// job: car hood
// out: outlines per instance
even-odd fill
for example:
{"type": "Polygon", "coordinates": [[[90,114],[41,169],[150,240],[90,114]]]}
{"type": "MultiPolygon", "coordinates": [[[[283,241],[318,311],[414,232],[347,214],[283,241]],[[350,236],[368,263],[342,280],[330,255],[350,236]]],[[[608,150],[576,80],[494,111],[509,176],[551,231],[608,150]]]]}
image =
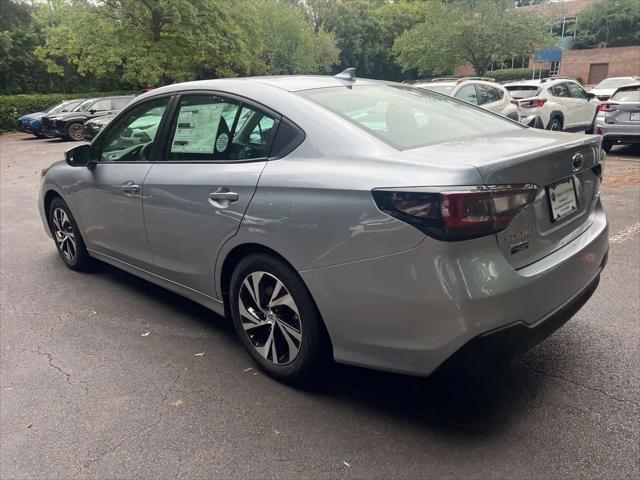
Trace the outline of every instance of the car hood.
{"type": "Polygon", "coordinates": [[[592,88],[589,93],[591,93],[597,96],[600,95],[609,95],[609,96],[613,94],[617,88],[602,88],[598,89],[596,88],[592,88]]]}
{"type": "Polygon", "coordinates": [[[19,120],[34,120],[39,119],[46,115],[48,113],[46,112],[36,112],[28,114],[19,117],[18,121],[19,120]]]}

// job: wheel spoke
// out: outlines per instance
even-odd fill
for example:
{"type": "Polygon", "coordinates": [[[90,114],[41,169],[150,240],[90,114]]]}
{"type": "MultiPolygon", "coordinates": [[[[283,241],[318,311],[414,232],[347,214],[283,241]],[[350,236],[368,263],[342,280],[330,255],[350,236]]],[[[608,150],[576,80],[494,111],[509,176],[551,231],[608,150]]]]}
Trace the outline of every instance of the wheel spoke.
{"type": "Polygon", "coordinates": [[[259,354],[266,359],[270,351],[272,342],[274,341],[273,334],[273,327],[270,332],[268,337],[263,346],[259,347],[255,347],[259,354]]]}
{"type": "Polygon", "coordinates": [[[62,230],[62,228],[57,217],[57,213],[58,211],[56,210],[53,215],[53,217],[52,219],[57,230],[62,230]]]}
{"type": "MultiPolygon", "coordinates": [[[[288,346],[289,353],[287,358],[292,359],[296,357],[299,350],[299,347],[295,343],[291,337],[290,332],[287,328],[282,322],[278,322],[279,327],[282,334],[288,346]]],[[[299,342],[301,338],[298,333],[297,338],[299,342]]]]}
{"type": "Polygon", "coordinates": [[[241,299],[239,303],[240,314],[242,318],[245,318],[255,324],[261,322],[261,320],[256,314],[248,310],[241,299]]]}
{"type": "Polygon", "coordinates": [[[301,333],[296,329],[284,321],[280,319],[279,318],[278,323],[281,328],[281,330],[294,338],[298,341],[301,341],[301,333]]]}
{"type": "Polygon", "coordinates": [[[290,308],[294,313],[298,314],[297,308],[293,299],[291,295],[287,291],[287,293],[274,301],[270,305],[270,309],[279,306],[286,306],[290,308]]]}
{"type": "Polygon", "coordinates": [[[272,327],[272,332],[271,337],[272,335],[271,347],[271,351],[272,361],[277,364],[279,363],[278,359],[278,355],[277,351],[275,338],[273,334],[273,329],[272,327]]]}
{"type": "Polygon", "coordinates": [[[274,302],[280,293],[283,287],[283,283],[276,279],[276,283],[273,290],[268,306],[270,308],[272,308],[274,302]]]}
{"type": "Polygon", "coordinates": [[[262,307],[260,303],[259,286],[261,278],[262,280],[263,272],[253,272],[242,284],[247,288],[257,307],[262,311],[262,307]]]}

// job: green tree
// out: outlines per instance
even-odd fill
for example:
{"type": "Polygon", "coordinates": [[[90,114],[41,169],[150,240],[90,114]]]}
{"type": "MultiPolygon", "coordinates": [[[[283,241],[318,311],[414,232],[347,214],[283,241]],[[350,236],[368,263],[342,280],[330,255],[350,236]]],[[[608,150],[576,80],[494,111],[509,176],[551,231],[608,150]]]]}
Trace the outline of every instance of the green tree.
{"type": "Polygon", "coordinates": [[[255,68],[255,74],[276,74],[327,73],[338,60],[339,51],[333,36],[322,28],[315,31],[313,27],[305,18],[302,11],[290,2],[279,0],[258,0],[256,4],[256,10],[258,22],[257,35],[255,42],[257,50],[257,64],[255,68]]]}
{"type": "Polygon", "coordinates": [[[577,30],[573,45],[574,48],[611,47],[634,45],[640,45],[640,0],[602,0],[577,15],[577,30]]]}
{"type": "Polygon", "coordinates": [[[515,8],[512,0],[459,0],[447,3],[437,0],[431,0],[423,4],[425,21],[406,32],[396,39],[394,49],[397,61],[405,69],[415,69],[421,74],[442,74],[451,73],[456,66],[471,64],[478,75],[483,75],[493,61],[514,56],[527,56],[533,53],[537,48],[553,44],[554,41],[550,35],[551,20],[542,15],[531,12],[522,12],[515,8]]]}

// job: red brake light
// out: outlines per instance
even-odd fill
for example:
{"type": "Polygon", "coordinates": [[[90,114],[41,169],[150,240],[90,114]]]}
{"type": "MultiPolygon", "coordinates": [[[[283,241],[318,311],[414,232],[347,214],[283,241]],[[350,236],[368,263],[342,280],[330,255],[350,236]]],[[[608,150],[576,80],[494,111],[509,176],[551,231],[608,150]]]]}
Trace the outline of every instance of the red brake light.
{"type": "Polygon", "coordinates": [[[532,108],[541,107],[546,103],[547,99],[548,98],[535,98],[531,99],[521,100],[518,102],[521,107],[528,108],[532,108]]]}
{"type": "Polygon", "coordinates": [[[412,225],[433,238],[448,241],[464,240],[494,234],[505,229],[514,217],[525,207],[534,201],[537,191],[536,185],[505,185],[503,186],[488,186],[453,188],[439,190],[425,189],[373,190],[373,197],[380,210],[412,225]]]}
{"type": "Polygon", "coordinates": [[[606,112],[611,112],[616,110],[616,104],[608,103],[601,103],[599,107],[599,111],[606,112]]]}

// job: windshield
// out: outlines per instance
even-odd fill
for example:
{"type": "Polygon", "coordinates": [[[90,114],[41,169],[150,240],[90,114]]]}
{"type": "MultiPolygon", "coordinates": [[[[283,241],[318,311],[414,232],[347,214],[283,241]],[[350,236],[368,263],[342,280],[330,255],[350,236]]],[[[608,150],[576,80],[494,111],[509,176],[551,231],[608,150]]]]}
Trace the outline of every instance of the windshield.
{"type": "Polygon", "coordinates": [[[77,111],[79,112],[88,110],[93,103],[93,100],[87,100],[83,102],[72,111],[77,111]]]}
{"type": "Polygon", "coordinates": [[[339,87],[318,89],[299,92],[300,95],[339,115],[396,148],[403,149],[413,148],[430,144],[444,142],[472,135],[514,131],[523,127],[457,100],[417,88],[393,85],[368,85],[349,88],[339,87]]]}
{"type": "Polygon", "coordinates": [[[634,79],[631,77],[621,77],[619,78],[612,78],[606,79],[599,83],[594,89],[607,89],[616,88],[630,83],[634,79]]]}
{"type": "Polygon", "coordinates": [[[622,89],[618,91],[612,96],[611,100],[622,102],[640,102],[640,86],[634,86],[636,87],[622,89]]]}
{"type": "Polygon", "coordinates": [[[56,113],[64,111],[73,111],[76,107],[80,105],[81,101],[71,101],[69,102],[63,102],[53,107],[49,110],[49,113],[56,113]]]}
{"type": "Polygon", "coordinates": [[[526,98],[538,95],[540,88],[536,86],[518,85],[513,85],[509,86],[504,86],[509,92],[512,97],[516,99],[526,98]]]}
{"type": "Polygon", "coordinates": [[[439,85],[427,84],[423,84],[419,87],[447,95],[450,95],[453,90],[454,90],[455,86],[453,85],[439,85]]]}

